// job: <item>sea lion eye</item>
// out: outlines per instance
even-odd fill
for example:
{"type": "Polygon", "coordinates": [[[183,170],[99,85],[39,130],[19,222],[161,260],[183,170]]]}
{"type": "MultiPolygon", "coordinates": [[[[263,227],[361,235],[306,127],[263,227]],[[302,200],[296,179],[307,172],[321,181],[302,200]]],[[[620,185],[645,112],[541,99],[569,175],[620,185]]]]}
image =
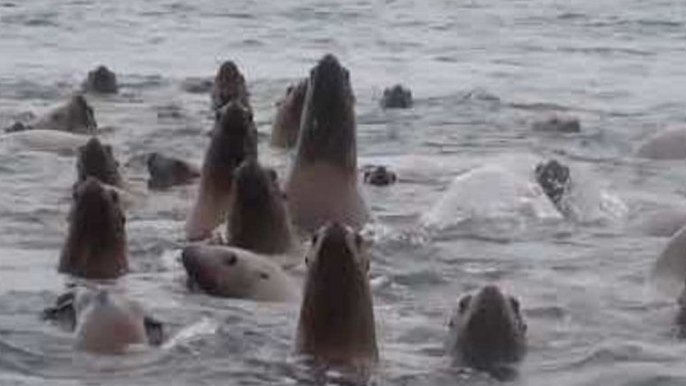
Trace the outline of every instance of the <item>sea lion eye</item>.
{"type": "Polygon", "coordinates": [[[268,280],[270,277],[268,273],[264,272],[260,272],[259,274],[260,278],[264,280],[268,280]]]}
{"type": "Polygon", "coordinates": [[[238,260],[237,256],[234,254],[232,254],[232,255],[224,260],[225,265],[230,266],[232,266],[236,264],[238,260]]]}
{"type": "Polygon", "coordinates": [[[458,310],[460,314],[464,313],[467,309],[471,301],[472,296],[470,295],[466,295],[468,296],[465,296],[459,301],[458,310]]]}
{"type": "Polygon", "coordinates": [[[318,233],[314,233],[311,238],[311,243],[313,246],[317,243],[318,239],[318,233]]]}

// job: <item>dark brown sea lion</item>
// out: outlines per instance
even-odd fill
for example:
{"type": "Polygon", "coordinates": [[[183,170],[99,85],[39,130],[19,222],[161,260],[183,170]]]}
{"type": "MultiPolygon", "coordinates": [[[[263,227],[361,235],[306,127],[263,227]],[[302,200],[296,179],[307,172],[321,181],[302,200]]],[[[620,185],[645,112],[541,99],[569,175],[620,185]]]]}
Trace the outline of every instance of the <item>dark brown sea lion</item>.
{"type": "Polygon", "coordinates": [[[387,109],[404,109],[412,107],[413,101],[412,92],[408,89],[399,84],[398,84],[384,90],[383,97],[380,101],[381,107],[387,109]]]}
{"type": "Polygon", "coordinates": [[[357,166],[356,128],[353,94],[348,72],[333,55],[325,55],[311,71],[307,91],[296,150],[296,155],[285,184],[285,190],[288,196],[289,209],[295,223],[301,230],[312,232],[330,221],[338,221],[358,229],[362,227],[368,218],[368,211],[358,185],[357,166]]]}
{"type": "Polygon", "coordinates": [[[43,130],[56,130],[82,134],[94,134],[97,129],[97,125],[92,107],[88,103],[83,95],[78,94],[72,97],[69,102],[65,105],[55,109],[46,116],[40,119],[36,123],[32,125],[32,129],[43,130]]]}
{"type": "Polygon", "coordinates": [[[226,61],[219,67],[214,80],[211,97],[212,99],[212,109],[217,110],[231,101],[239,101],[245,108],[252,109],[250,102],[250,95],[247,88],[245,78],[233,61],[226,61]]]}
{"type": "Polygon", "coordinates": [[[118,86],[116,74],[107,68],[106,66],[101,65],[89,72],[85,81],[84,81],[82,86],[85,91],[94,92],[104,94],[116,94],[118,91],[118,86]]]}
{"type": "Polygon", "coordinates": [[[298,297],[296,287],[290,278],[279,265],[265,257],[240,248],[224,246],[208,245],[193,245],[185,248],[182,253],[182,262],[188,276],[188,285],[192,288],[198,288],[210,295],[220,297],[251,299],[260,301],[283,302],[295,301],[298,297]]]}
{"type": "Polygon", "coordinates": [[[455,312],[450,322],[450,335],[447,349],[461,365],[465,365],[481,370],[501,374],[503,369],[521,360],[526,352],[526,333],[527,327],[523,319],[518,301],[513,297],[504,295],[497,286],[489,285],[484,287],[474,295],[467,295],[460,299],[458,308],[455,312]]]}
{"type": "Polygon", "coordinates": [[[118,169],[119,165],[118,161],[114,157],[112,147],[106,144],[102,144],[97,137],[93,137],[83,146],[79,147],[77,161],[77,184],[85,181],[89,176],[97,179],[102,183],[117,187],[122,188],[124,184],[118,169]]]}
{"type": "Polygon", "coordinates": [[[294,234],[291,227],[284,196],[280,190],[274,176],[260,166],[256,159],[248,159],[235,172],[233,201],[228,221],[229,244],[259,253],[268,254],[275,254],[286,253],[294,248],[294,234]]]}
{"type": "Polygon", "coordinates": [[[67,238],[63,246],[58,268],[60,272],[91,279],[107,279],[119,277],[128,271],[127,248],[127,240],[125,228],[125,217],[120,205],[119,194],[114,190],[108,189],[95,178],[89,177],[74,189],[74,199],[69,218],[70,224],[67,238]]]}
{"type": "Polygon", "coordinates": [[[581,131],[581,127],[579,119],[575,117],[569,116],[554,115],[547,118],[533,123],[532,128],[535,131],[565,133],[578,133],[581,131]]]}
{"type": "Polygon", "coordinates": [[[148,183],[149,189],[163,189],[173,186],[187,184],[193,181],[200,176],[200,172],[199,168],[185,161],[175,158],[166,156],[159,153],[151,153],[147,158],[147,166],[150,176],[148,183]]]}
{"type": "Polygon", "coordinates": [[[294,86],[292,85],[288,87],[286,94],[276,105],[277,110],[272,127],[270,142],[271,146],[286,148],[290,148],[296,145],[300,128],[302,111],[307,91],[308,80],[304,79],[294,86]]]}
{"type": "Polygon", "coordinates": [[[373,303],[368,279],[369,261],[361,236],[353,230],[338,223],[333,223],[324,227],[314,235],[311,248],[307,255],[308,268],[297,330],[296,347],[298,352],[311,356],[319,365],[349,365],[367,367],[375,363],[378,359],[373,303]]]}
{"type": "Polygon", "coordinates": [[[47,309],[43,313],[43,318],[57,323],[67,330],[75,332],[75,346],[86,351],[104,354],[116,354],[124,351],[132,344],[146,344],[158,346],[164,341],[164,327],[161,322],[146,314],[141,305],[119,294],[103,289],[76,288],[58,297],[56,305],[47,309]]]}
{"type": "Polygon", "coordinates": [[[245,159],[257,159],[257,144],[256,131],[251,110],[245,107],[238,101],[231,101],[219,110],[219,117],[212,132],[212,138],[203,162],[199,192],[186,224],[186,235],[189,240],[199,240],[209,237],[214,229],[228,217],[233,189],[234,171],[245,159]]]}
{"type": "Polygon", "coordinates": [[[385,166],[376,166],[370,165],[370,166],[363,168],[364,172],[364,182],[371,185],[378,186],[387,186],[392,184],[396,182],[397,178],[396,174],[392,171],[388,170],[385,166]]]}

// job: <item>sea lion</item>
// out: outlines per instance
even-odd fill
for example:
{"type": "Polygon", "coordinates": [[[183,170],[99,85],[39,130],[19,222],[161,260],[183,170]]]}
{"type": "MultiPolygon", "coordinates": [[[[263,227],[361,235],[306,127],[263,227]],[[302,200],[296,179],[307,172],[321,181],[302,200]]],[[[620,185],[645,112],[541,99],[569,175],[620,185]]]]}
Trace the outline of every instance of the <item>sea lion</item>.
{"type": "Polygon", "coordinates": [[[221,297],[250,299],[262,301],[279,302],[287,302],[296,300],[298,296],[296,288],[289,276],[276,263],[265,257],[240,248],[212,245],[192,245],[184,248],[181,259],[188,276],[188,284],[191,289],[197,287],[209,295],[221,297]]]}
{"type": "Polygon", "coordinates": [[[308,80],[304,79],[294,86],[290,84],[283,99],[277,102],[276,106],[277,110],[272,127],[270,144],[275,147],[290,148],[296,145],[300,128],[302,111],[308,86],[308,80]]]}
{"type": "Polygon", "coordinates": [[[147,158],[146,164],[150,175],[147,186],[151,189],[164,189],[173,186],[187,184],[193,181],[201,175],[200,171],[198,167],[187,162],[176,158],[166,156],[159,153],[151,153],[147,158]]]}
{"type": "Polygon", "coordinates": [[[74,200],[69,217],[70,224],[67,238],[63,246],[58,268],[59,272],[92,279],[109,279],[119,277],[128,270],[127,249],[127,241],[125,227],[125,217],[120,204],[119,195],[116,190],[108,189],[95,178],[89,177],[73,190],[74,200]]]}
{"type": "Polygon", "coordinates": [[[335,56],[328,54],[323,57],[311,71],[308,85],[295,157],[285,184],[290,212],[298,228],[310,233],[330,221],[338,221],[358,229],[368,220],[368,211],[358,185],[357,165],[356,129],[353,92],[351,87],[348,70],[341,66],[335,56]]]}
{"type": "Polygon", "coordinates": [[[393,86],[384,90],[383,96],[380,102],[381,107],[385,109],[403,109],[410,108],[413,103],[412,92],[408,89],[399,84],[393,86]]]}
{"type": "Polygon", "coordinates": [[[89,138],[80,134],[51,130],[34,130],[31,129],[14,132],[0,134],[0,147],[6,148],[10,151],[32,151],[51,152],[63,155],[73,156],[78,152],[78,148],[84,145],[89,138]]]}
{"type": "Polygon", "coordinates": [[[578,118],[570,116],[554,115],[533,123],[532,128],[535,131],[546,132],[569,133],[579,133],[581,130],[581,126],[578,118]]]}
{"type": "Polygon", "coordinates": [[[89,72],[82,85],[83,90],[89,92],[94,92],[104,94],[116,94],[118,91],[118,86],[116,74],[107,68],[106,66],[101,65],[89,72]]]}
{"type": "Polygon", "coordinates": [[[114,157],[112,147],[106,144],[102,144],[97,137],[92,137],[87,143],[78,149],[77,166],[77,184],[85,181],[89,176],[98,179],[101,183],[116,187],[122,188],[124,183],[118,169],[119,165],[118,161],[114,157]]]}
{"type": "Polygon", "coordinates": [[[652,135],[639,145],[635,154],[639,157],[660,160],[673,160],[686,158],[686,127],[673,127],[658,132],[652,135]]]}
{"type": "Polygon", "coordinates": [[[268,254],[275,254],[286,253],[294,248],[294,236],[286,206],[284,195],[280,190],[274,176],[260,166],[256,159],[248,159],[235,171],[233,200],[228,221],[227,233],[229,244],[259,253],[268,254]]]}
{"type": "Polygon", "coordinates": [[[447,349],[461,365],[469,366],[476,369],[490,372],[499,370],[521,360],[526,352],[526,333],[527,327],[521,314],[519,303],[514,297],[504,295],[496,285],[487,285],[475,294],[462,297],[449,323],[450,335],[448,340],[447,349]]]}
{"type": "Polygon", "coordinates": [[[384,166],[374,166],[370,165],[370,166],[364,168],[364,176],[363,181],[367,184],[378,186],[387,186],[392,184],[396,182],[397,178],[396,174],[388,169],[384,166]]]}
{"type": "Polygon", "coordinates": [[[307,255],[307,272],[297,331],[296,348],[299,353],[310,355],[318,364],[329,365],[349,365],[365,367],[378,361],[378,357],[373,306],[368,276],[369,266],[369,259],[360,234],[338,223],[331,223],[318,231],[313,237],[311,248],[307,255]]]}
{"type": "Polygon", "coordinates": [[[571,187],[570,168],[554,159],[538,163],[535,169],[535,176],[537,181],[554,205],[563,212],[567,211],[564,207],[564,197],[571,187]]]}
{"type": "Polygon", "coordinates": [[[239,101],[245,108],[252,109],[250,102],[250,95],[247,88],[245,79],[235,63],[229,60],[222,63],[218,70],[214,79],[211,96],[212,102],[212,108],[216,111],[226,104],[231,101],[239,101]]]}
{"type": "Polygon", "coordinates": [[[238,101],[230,101],[219,112],[219,117],[212,132],[212,138],[203,162],[199,191],[194,205],[186,222],[186,235],[189,240],[199,240],[209,237],[213,229],[226,219],[229,212],[233,185],[233,171],[246,159],[257,158],[257,143],[256,130],[251,110],[245,107],[238,101]]]}
{"type": "Polygon", "coordinates": [[[130,345],[139,344],[148,344],[154,346],[160,346],[164,339],[164,329],[163,324],[154,318],[146,314],[141,305],[118,294],[102,289],[77,288],[58,297],[55,307],[46,308],[43,313],[43,319],[56,322],[69,331],[75,332],[75,347],[86,351],[104,354],[114,354],[124,352],[130,345]]]}
{"type": "Polygon", "coordinates": [[[32,125],[32,129],[43,130],[55,130],[81,134],[95,134],[97,127],[97,123],[95,119],[93,110],[83,95],[77,94],[72,97],[66,105],[57,108],[42,118],[32,125]]]}

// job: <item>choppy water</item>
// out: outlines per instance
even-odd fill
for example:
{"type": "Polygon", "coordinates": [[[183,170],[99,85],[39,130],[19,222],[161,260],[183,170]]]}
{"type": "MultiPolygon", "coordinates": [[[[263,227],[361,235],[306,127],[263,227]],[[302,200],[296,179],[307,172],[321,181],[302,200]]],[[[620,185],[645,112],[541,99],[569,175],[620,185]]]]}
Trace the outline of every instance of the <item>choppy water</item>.
{"type": "Polygon", "coordinates": [[[647,273],[667,239],[647,235],[641,228],[645,214],[660,208],[682,208],[686,175],[682,161],[646,161],[632,157],[632,150],[643,137],[662,127],[685,122],[686,114],[686,5],[676,0],[603,0],[342,1],[102,1],[0,0],[0,128],[29,113],[40,115],[75,91],[88,70],[102,63],[117,71],[122,88],[116,97],[90,97],[105,140],[114,146],[125,176],[142,194],[127,213],[132,273],[118,284],[180,334],[165,348],[109,358],[73,352],[70,336],[40,321],[37,314],[63,289],[64,278],[56,273],[56,262],[64,236],[76,161],[71,156],[3,149],[0,155],[0,378],[2,385],[141,384],[310,384],[309,374],[292,355],[297,306],[234,301],[187,293],[177,255],[182,244],[182,227],[195,187],[178,188],[165,193],[145,193],[146,172],[139,155],[156,150],[201,162],[212,118],[208,94],[184,92],[187,79],[210,79],[221,60],[235,59],[248,79],[261,138],[260,157],[284,173],[289,155],[266,145],[275,103],[289,83],[303,76],[323,53],[334,52],[350,70],[357,100],[360,164],[383,163],[399,173],[399,183],[389,188],[364,188],[375,218],[372,275],[381,360],[375,382],[386,385],[490,384],[497,381],[452,367],[443,355],[447,319],[460,294],[494,281],[519,298],[529,325],[529,352],[514,383],[526,385],[676,385],[686,383],[686,343],[673,338],[674,299],[652,290],[647,273]],[[475,166],[490,165],[525,179],[537,160],[554,156],[570,165],[581,194],[575,199],[579,215],[572,220],[507,210],[492,217],[488,199],[513,203],[508,187],[473,184],[462,205],[473,216],[448,218],[448,230],[421,227],[455,176],[475,166]],[[581,134],[555,135],[533,132],[530,123],[552,112],[564,112],[581,118],[581,134]],[[397,82],[408,84],[417,100],[412,110],[383,112],[377,104],[384,87],[397,82]]]}

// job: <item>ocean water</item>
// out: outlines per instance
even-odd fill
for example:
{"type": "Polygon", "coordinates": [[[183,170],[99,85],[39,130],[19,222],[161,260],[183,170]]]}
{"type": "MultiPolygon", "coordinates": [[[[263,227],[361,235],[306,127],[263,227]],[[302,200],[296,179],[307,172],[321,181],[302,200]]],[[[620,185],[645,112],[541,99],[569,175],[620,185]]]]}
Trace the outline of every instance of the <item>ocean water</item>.
{"type": "Polygon", "coordinates": [[[102,1],[0,0],[0,128],[29,115],[40,116],[75,92],[88,71],[104,63],[117,73],[121,87],[118,96],[89,96],[105,141],[111,144],[137,197],[127,211],[131,273],[115,284],[170,326],[171,339],[164,347],[114,356],[95,356],[73,351],[71,336],[40,320],[39,314],[63,290],[66,279],[55,271],[60,248],[66,235],[71,186],[76,176],[74,156],[0,146],[0,385],[312,384],[315,380],[293,353],[298,307],[213,298],[187,291],[178,258],[183,242],[183,226],[196,186],[180,187],[164,192],[147,192],[143,154],[156,150],[201,163],[213,118],[207,93],[186,92],[185,83],[211,79],[222,60],[235,60],[247,78],[260,135],[260,160],[285,175],[290,154],[267,145],[276,101],[326,53],[334,53],[350,71],[357,102],[359,164],[384,164],[399,174],[396,186],[363,188],[375,219],[366,236],[373,240],[371,269],[380,361],[372,382],[381,385],[499,384],[489,376],[453,366],[444,353],[448,318],[462,295],[492,282],[519,298],[528,326],[529,351],[512,383],[524,385],[680,385],[686,383],[686,343],[674,338],[675,296],[657,291],[648,273],[668,238],[650,235],[650,214],[685,212],[686,171],[682,161],[652,161],[635,158],[632,151],[647,136],[664,127],[683,124],[686,117],[686,4],[673,0],[591,0],[335,1],[102,1]],[[574,183],[573,216],[562,217],[529,191],[533,167],[538,161],[554,157],[570,166],[574,183]],[[530,125],[556,112],[580,118],[581,134],[534,133],[530,125]],[[382,110],[378,103],[384,88],[398,82],[412,88],[416,105],[407,111],[382,110]],[[455,198],[440,210],[435,207],[447,196],[455,198]]]}

